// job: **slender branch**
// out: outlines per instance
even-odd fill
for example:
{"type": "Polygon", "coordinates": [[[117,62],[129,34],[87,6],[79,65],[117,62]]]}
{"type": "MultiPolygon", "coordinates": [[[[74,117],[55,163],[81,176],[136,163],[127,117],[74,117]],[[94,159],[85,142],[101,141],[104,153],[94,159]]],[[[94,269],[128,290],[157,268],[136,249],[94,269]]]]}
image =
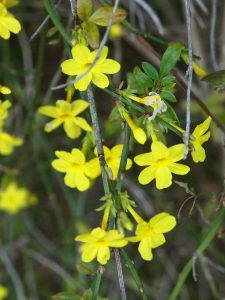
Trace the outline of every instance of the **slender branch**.
{"type": "Polygon", "coordinates": [[[212,64],[214,71],[218,68],[216,56],[216,52],[215,33],[216,29],[217,11],[217,0],[212,0],[212,6],[211,19],[210,36],[210,51],[212,64]]]}
{"type": "Polygon", "coordinates": [[[186,102],[187,100],[186,107],[186,121],[185,140],[185,146],[184,159],[186,159],[188,152],[189,139],[190,135],[191,115],[190,107],[191,101],[191,97],[192,79],[193,71],[192,66],[193,56],[192,45],[192,41],[191,22],[190,3],[190,0],[185,0],[186,19],[188,36],[188,43],[189,59],[189,63],[187,73],[188,82],[187,85],[187,95],[186,102]]]}
{"type": "Polygon", "coordinates": [[[108,25],[101,42],[96,56],[94,60],[90,66],[85,72],[78,76],[74,80],[64,84],[56,86],[57,87],[52,87],[52,90],[56,90],[64,88],[72,84],[74,84],[81,79],[87,75],[93,68],[96,64],[98,60],[101,55],[102,51],[104,47],[107,42],[110,30],[113,23],[116,11],[120,0],[115,0],[114,6],[113,9],[108,25]]]}
{"type": "Polygon", "coordinates": [[[25,294],[22,283],[11,261],[7,253],[2,246],[0,252],[0,259],[2,262],[7,272],[13,283],[16,294],[17,300],[22,300],[26,299],[25,294]]]}
{"type": "Polygon", "coordinates": [[[71,10],[72,13],[75,18],[76,15],[76,0],[70,0],[71,10]]]}
{"type": "Polygon", "coordinates": [[[106,164],[104,156],[104,152],[103,148],[101,134],[98,119],[97,112],[94,99],[93,92],[91,87],[89,84],[87,91],[87,95],[90,111],[92,122],[95,138],[97,151],[101,169],[102,179],[104,187],[105,194],[108,194],[110,191],[109,187],[108,178],[106,171],[106,164]]]}
{"type": "Polygon", "coordinates": [[[120,255],[120,251],[117,247],[116,249],[115,247],[114,252],[116,263],[117,270],[119,283],[120,287],[121,294],[121,298],[122,300],[126,300],[127,299],[126,294],[126,292],[124,282],[123,272],[121,262],[120,255]]]}

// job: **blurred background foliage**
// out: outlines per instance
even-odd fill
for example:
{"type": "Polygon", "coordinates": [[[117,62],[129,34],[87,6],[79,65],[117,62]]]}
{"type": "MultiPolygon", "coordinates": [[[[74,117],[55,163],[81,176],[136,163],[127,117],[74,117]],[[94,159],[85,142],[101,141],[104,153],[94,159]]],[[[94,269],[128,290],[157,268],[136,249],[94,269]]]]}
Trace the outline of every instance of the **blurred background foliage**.
{"type": "MultiPolygon", "coordinates": [[[[89,288],[97,269],[97,262],[87,266],[81,263],[78,247],[73,240],[75,235],[100,223],[100,214],[94,210],[100,206],[99,199],[104,195],[100,177],[90,190],[81,193],[65,186],[62,175],[53,170],[51,166],[55,150],[61,149],[69,151],[74,147],[81,147],[84,136],[76,141],[68,139],[61,128],[47,135],[43,130],[46,119],[36,111],[41,105],[52,104],[59,99],[65,99],[66,94],[63,89],[54,91],[50,88],[66,81],[66,77],[61,73],[60,64],[65,59],[69,48],[49,18],[43,27],[31,41],[32,35],[48,15],[43,1],[35,0],[31,1],[21,0],[19,5],[12,10],[22,24],[22,31],[18,36],[14,36],[8,41],[0,39],[0,83],[12,88],[12,95],[6,97],[12,102],[11,112],[6,127],[11,133],[24,137],[24,144],[13,152],[11,156],[1,157],[0,169],[2,182],[14,180],[31,191],[38,199],[37,204],[14,215],[0,212],[0,283],[7,287],[9,291],[8,300],[20,299],[45,300],[61,292],[75,293],[81,297],[72,299],[90,299],[89,288]]],[[[224,133],[213,123],[211,127],[212,137],[206,145],[207,158],[204,164],[195,164],[188,158],[191,170],[182,183],[178,182],[168,189],[160,191],[155,189],[154,185],[140,186],[137,180],[140,168],[135,165],[124,177],[124,186],[137,203],[140,214],[148,218],[155,213],[166,210],[178,218],[178,226],[170,233],[164,246],[154,251],[154,260],[146,264],[140,257],[135,246],[129,246],[128,250],[142,279],[148,295],[150,299],[168,299],[172,289],[176,283],[179,275],[189,259],[193,258],[192,269],[180,292],[179,299],[204,300],[223,299],[225,293],[224,280],[225,266],[224,227],[220,228],[203,254],[195,251],[224,203],[224,133]]],[[[115,86],[126,80],[126,74],[143,61],[147,61],[159,68],[159,59],[165,50],[168,42],[179,42],[186,46],[186,27],[183,1],[130,1],[124,0],[119,3],[129,14],[123,24],[123,33],[121,37],[109,41],[110,56],[121,62],[122,71],[114,77],[115,86]],[[129,29],[129,23],[140,32],[147,32],[157,39],[134,34],[129,29]],[[151,7],[150,12],[144,5],[151,7]]],[[[193,44],[194,54],[200,58],[199,63],[209,73],[223,69],[225,64],[225,1],[218,1],[217,10],[215,36],[216,64],[212,62],[210,49],[211,45],[210,37],[211,31],[213,1],[191,0],[193,44]]],[[[97,107],[104,136],[104,144],[110,147],[117,143],[123,143],[123,129],[120,119],[113,116],[112,110],[115,105],[115,100],[103,91],[95,89],[97,107]]],[[[212,85],[194,76],[193,90],[221,124],[225,123],[225,93],[216,91],[212,85]]],[[[106,267],[101,288],[101,296],[110,299],[120,299],[119,288],[114,258],[106,267]]],[[[175,88],[177,103],[171,103],[181,122],[181,127],[185,128],[186,89],[178,80],[175,88]]],[[[69,1],[59,1],[56,10],[63,24],[70,31],[74,23],[69,1]]],[[[125,279],[128,299],[140,299],[140,295],[128,270],[124,267],[125,279]]],[[[193,98],[192,103],[192,129],[208,116],[193,98]]],[[[150,150],[149,140],[143,147],[132,140],[130,157],[150,150]]],[[[187,67],[184,62],[179,61],[174,76],[178,73],[184,77],[187,67]]],[[[172,145],[178,141],[177,137],[169,132],[167,136],[168,143],[172,145]]],[[[106,1],[95,1],[96,8],[106,1]]],[[[74,99],[81,98],[76,90],[74,99]]],[[[100,33],[104,33],[105,27],[99,27],[100,33]]],[[[84,116],[90,123],[90,117],[88,113],[84,116]]]]}

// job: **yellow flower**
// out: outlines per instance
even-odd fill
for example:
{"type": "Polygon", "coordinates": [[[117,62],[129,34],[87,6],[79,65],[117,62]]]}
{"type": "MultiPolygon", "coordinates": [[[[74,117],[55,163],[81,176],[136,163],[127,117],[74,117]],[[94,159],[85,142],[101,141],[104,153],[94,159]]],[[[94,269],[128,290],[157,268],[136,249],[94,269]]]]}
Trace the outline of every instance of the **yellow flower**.
{"type": "MultiPolygon", "coordinates": [[[[97,62],[90,72],[82,78],[75,83],[75,88],[81,91],[85,91],[91,81],[100,88],[106,88],[109,84],[108,77],[104,74],[112,74],[117,73],[120,69],[120,64],[114,60],[110,59],[106,59],[108,52],[108,48],[104,47],[100,56],[97,62]]],[[[92,64],[97,54],[98,49],[91,52],[85,45],[79,44],[72,48],[72,57],[74,58],[65,61],[61,64],[62,72],[66,74],[71,76],[76,75],[80,75],[86,72],[92,64]]]]}
{"type": "Polygon", "coordinates": [[[8,295],[8,291],[7,288],[1,285],[0,286],[0,300],[1,300],[5,299],[8,295]]]}
{"type": "Polygon", "coordinates": [[[24,188],[19,187],[13,182],[6,187],[1,189],[0,190],[0,210],[2,210],[10,214],[15,214],[19,212],[22,209],[30,205],[32,205],[36,203],[36,198],[34,195],[30,194],[28,190],[24,188]]]}
{"type": "Polygon", "coordinates": [[[98,262],[103,265],[107,263],[110,258],[110,247],[119,248],[126,246],[128,242],[124,237],[123,235],[118,232],[118,230],[112,230],[106,231],[100,228],[100,227],[96,227],[98,228],[93,229],[90,233],[79,235],[74,240],[79,241],[84,243],[81,247],[82,257],[82,261],[87,262],[91,262],[96,256],[98,262]]]}
{"type": "Polygon", "coordinates": [[[79,149],[75,148],[71,151],[71,153],[64,151],[56,151],[55,153],[58,158],[59,159],[54,160],[52,163],[53,168],[60,172],[65,173],[64,181],[66,185],[72,188],[76,188],[80,191],[82,191],[87,190],[90,186],[91,182],[91,178],[92,179],[96,178],[99,174],[98,170],[95,170],[87,167],[86,159],[84,155],[79,149]]]}
{"type": "Polygon", "coordinates": [[[172,173],[180,175],[184,175],[191,171],[189,167],[185,165],[176,163],[178,161],[182,159],[184,154],[185,145],[181,144],[175,145],[169,148],[166,147],[163,143],[158,141],[154,141],[151,146],[152,152],[141,154],[134,158],[135,163],[141,166],[149,166],[143,170],[140,174],[138,178],[139,182],[144,185],[150,183],[155,177],[156,181],[156,185],[157,189],[163,189],[169,187],[172,183],[172,173]]]}
{"type": "MultiPolygon", "coordinates": [[[[110,169],[112,172],[112,180],[116,180],[117,178],[118,173],[121,159],[123,149],[123,145],[121,144],[119,144],[110,149],[108,147],[104,146],[103,147],[105,159],[107,165],[110,169]]],[[[101,172],[100,168],[99,159],[97,158],[95,158],[88,162],[87,168],[94,170],[95,174],[99,174],[99,176],[101,172]]],[[[131,168],[132,164],[132,160],[128,158],[127,160],[126,169],[127,170],[129,170],[131,168]]],[[[97,157],[97,149],[95,149],[94,152],[97,157]]]]}
{"type": "Polygon", "coordinates": [[[167,110],[167,106],[165,102],[161,99],[160,95],[154,92],[150,92],[149,95],[143,98],[141,98],[140,103],[142,103],[146,105],[146,106],[150,106],[153,108],[153,112],[152,116],[149,117],[149,120],[154,120],[157,114],[159,114],[164,112],[167,110]]]}
{"type": "Polygon", "coordinates": [[[0,93],[4,94],[5,95],[11,94],[11,90],[6,86],[4,86],[0,85],[0,93]]]}
{"type": "Polygon", "coordinates": [[[72,139],[76,139],[81,135],[82,129],[86,131],[91,131],[92,129],[89,125],[84,118],[78,117],[78,115],[82,112],[88,107],[88,103],[83,100],[77,100],[69,103],[64,100],[59,100],[56,102],[56,106],[52,106],[48,105],[39,108],[39,112],[49,117],[54,118],[54,120],[46,124],[44,128],[46,132],[51,132],[62,124],[64,125],[64,129],[68,137],[72,139]]]}
{"type": "Polygon", "coordinates": [[[11,103],[7,100],[3,102],[0,99],[0,128],[2,127],[4,122],[8,115],[8,111],[11,106],[11,103]]]}
{"type": "Polygon", "coordinates": [[[153,257],[152,253],[152,249],[160,246],[165,243],[165,239],[164,234],[170,231],[175,227],[176,223],[176,219],[172,216],[165,212],[163,212],[156,215],[149,220],[149,222],[144,221],[140,221],[137,225],[136,231],[135,232],[135,236],[127,238],[128,241],[135,242],[140,242],[139,245],[138,250],[144,260],[150,261],[153,257]]]}
{"type": "Polygon", "coordinates": [[[208,117],[204,122],[196,126],[196,127],[191,135],[190,139],[191,149],[191,154],[194,162],[199,163],[197,162],[202,162],[205,160],[206,156],[204,148],[203,149],[202,144],[209,140],[210,136],[210,132],[208,131],[211,121],[211,117],[208,117]]]}
{"type": "Polygon", "coordinates": [[[0,4],[0,37],[2,37],[4,39],[9,39],[10,37],[10,33],[18,34],[21,29],[21,26],[19,22],[12,14],[8,12],[6,7],[1,3],[0,4]]]}
{"type": "Polygon", "coordinates": [[[15,137],[9,134],[4,132],[0,132],[0,154],[3,155],[9,155],[13,152],[14,148],[14,147],[21,146],[23,142],[23,140],[21,138],[15,137]]]}
{"type": "Polygon", "coordinates": [[[116,23],[118,24],[113,24],[111,27],[109,37],[112,40],[114,40],[119,38],[123,36],[123,32],[121,24],[116,23]]]}

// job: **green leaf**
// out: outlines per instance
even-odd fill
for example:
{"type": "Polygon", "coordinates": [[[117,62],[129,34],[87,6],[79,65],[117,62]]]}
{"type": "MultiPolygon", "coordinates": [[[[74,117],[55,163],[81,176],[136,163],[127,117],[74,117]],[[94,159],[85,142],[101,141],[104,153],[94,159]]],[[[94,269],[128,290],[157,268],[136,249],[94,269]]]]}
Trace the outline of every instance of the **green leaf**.
{"type": "Polygon", "coordinates": [[[94,24],[89,22],[83,22],[82,25],[82,27],[84,31],[84,33],[88,42],[92,48],[97,49],[99,47],[100,35],[98,27],[94,24]]]}
{"type": "Polygon", "coordinates": [[[173,43],[169,45],[162,58],[160,65],[160,76],[161,78],[167,75],[173,68],[176,64],[178,60],[180,57],[181,51],[183,47],[181,44],[177,43],[173,43]]]}
{"type": "Polygon", "coordinates": [[[89,20],[87,19],[91,16],[93,9],[93,0],[77,0],[77,13],[79,18],[84,21],[89,20]]]}
{"type": "Polygon", "coordinates": [[[176,77],[171,75],[165,75],[167,76],[163,77],[161,81],[164,86],[164,84],[175,83],[176,77]]]}
{"type": "Polygon", "coordinates": [[[146,62],[143,62],[142,65],[144,71],[148,76],[150,78],[154,80],[158,80],[159,78],[159,76],[158,72],[154,66],[146,62]]]}
{"type": "Polygon", "coordinates": [[[133,91],[131,92],[136,92],[138,94],[145,94],[147,91],[147,87],[144,80],[146,79],[140,77],[143,75],[139,75],[139,78],[137,78],[137,74],[131,73],[127,73],[127,79],[129,88],[133,91]]]}
{"type": "Polygon", "coordinates": [[[166,100],[170,102],[176,102],[176,98],[174,94],[169,91],[165,90],[161,92],[160,95],[163,100],[166,100]]]}
{"type": "Polygon", "coordinates": [[[52,297],[53,300],[83,300],[81,299],[83,298],[78,295],[72,294],[67,292],[63,292],[58,294],[57,294],[53,296],[52,297]]]}
{"type": "Polygon", "coordinates": [[[151,87],[152,87],[153,84],[151,80],[144,72],[140,71],[138,72],[137,72],[134,74],[137,80],[138,81],[146,87],[146,88],[151,87]]]}
{"type": "MultiPolygon", "coordinates": [[[[97,25],[107,27],[112,14],[113,8],[108,6],[106,7],[102,7],[98,9],[93,13],[89,19],[89,21],[94,23],[97,25]]],[[[127,12],[123,9],[121,8],[117,8],[114,18],[114,22],[112,23],[119,23],[123,21],[126,17],[127,16],[127,12]]]]}

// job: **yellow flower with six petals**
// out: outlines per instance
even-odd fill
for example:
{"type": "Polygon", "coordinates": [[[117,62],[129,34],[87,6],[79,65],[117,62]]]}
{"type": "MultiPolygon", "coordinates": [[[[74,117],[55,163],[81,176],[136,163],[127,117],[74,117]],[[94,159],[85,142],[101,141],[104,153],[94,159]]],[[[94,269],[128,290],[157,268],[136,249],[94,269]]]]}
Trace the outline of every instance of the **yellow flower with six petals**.
{"type": "MultiPolygon", "coordinates": [[[[107,165],[110,169],[112,173],[112,180],[116,180],[117,178],[118,173],[121,159],[123,149],[123,145],[121,144],[119,144],[110,149],[108,147],[104,146],[103,147],[105,160],[107,165]]],[[[94,171],[95,174],[99,174],[99,176],[101,172],[100,168],[99,159],[97,158],[95,158],[88,162],[88,168],[94,171]]],[[[126,169],[127,170],[129,170],[131,168],[132,164],[132,160],[128,158],[127,160],[126,169]]],[[[97,149],[95,149],[94,152],[97,157],[97,149]]]]}
{"type": "Polygon", "coordinates": [[[64,129],[68,137],[72,139],[76,139],[81,135],[82,129],[86,131],[91,131],[92,129],[85,119],[77,116],[82,112],[88,107],[88,103],[83,100],[76,100],[70,103],[69,103],[64,100],[59,100],[56,102],[56,106],[52,106],[48,105],[39,108],[39,112],[49,117],[54,118],[54,120],[46,124],[44,128],[46,132],[51,132],[62,124],[64,125],[64,129]]]}
{"type": "Polygon", "coordinates": [[[208,131],[211,121],[211,117],[208,117],[204,122],[196,126],[196,127],[190,137],[191,153],[192,158],[195,163],[202,162],[205,160],[206,156],[204,148],[203,149],[202,144],[209,140],[210,136],[210,132],[208,131]]]}
{"type": "Polygon", "coordinates": [[[82,261],[87,262],[91,262],[96,256],[98,262],[103,265],[107,263],[110,258],[110,247],[119,248],[126,246],[128,242],[124,237],[123,235],[118,232],[118,230],[112,230],[106,231],[100,228],[100,227],[96,227],[98,228],[93,229],[90,233],[78,235],[74,240],[79,241],[84,243],[81,247],[82,257],[82,261]]]}
{"type": "MultiPolygon", "coordinates": [[[[85,91],[91,81],[100,88],[106,88],[109,84],[108,77],[104,74],[113,74],[117,73],[120,69],[120,64],[114,60],[110,59],[106,59],[108,52],[108,47],[105,46],[103,49],[101,54],[95,65],[84,77],[80,79],[74,84],[75,88],[81,91],[85,91]]],[[[71,76],[78,75],[78,76],[86,72],[92,64],[96,57],[99,49],[91,52],[87,46],[80,44],[78,44],[72,48],[72,58],[65,61],[61,64],[62,72],[66,74],[71,76]]]]}
{"type": "MultiPolygon", "coordinates": [[[[175,227],[176,223],[176,219],[172,216],[167,213],[163,212],[158,214],[153,217],[147,222],[139,219],[135,233],[135,237],[128,237],[127,240],[131,242],[140,242],[139,245],[138,250],[144,260],[150,261],[153,257],[152,253],[152,249],[160,246],[165,243],[165,239],[164,234],[170,231],[175,227]]],[[[133,214],[132,211],[129,212],[133,214]]]]}
{"type": "Polygon", "coordinates": [[[89,168],[86,162],[86,160],[85,156],[82,151],[76,148],[74,148],[71,152],[71,153],[64,151],[56,151],[55,153],[58,158],[52,162],[52,167],[58,171],[66,174],[64,178],[64,181],[66,185],[72,188],[76,188],[80,191],[82,191],[86,190],[90,187],[91,183],[91,179],[95,179],[99,174],[98,170],[94,170],[89,168]]]}
{"type": "Polygon", "coordinates": [[[156,189],[163,189],[169,187],[172,183],[172,173],[180,175],[184,175],[191,171],[189,167],[185,165],[176,163],[178,161],[182,159],[184,154],[185,145],[181,144],[175,145],[169,148],[166,147],[163,143],[158,141],[153,141],[151,147],[152,151],[148,153],[144,153],[139,155],[134,158],[135,163],[141,166],[149,166],[143,170],[140,174],[138,178],[139,182],[144,185],[148,184],[154,179],[156,179],[156,189]]]}
{"type": "Polygon", "coordinates": [[[2,37],[4,39],[9,39],[11,34],[11,32],[15,34],[18,34],[21,29],[21,27],[20,23],[12,14],[8,12],[6,7],[1,3],[0,4],[0,37],[2,37]]]}

